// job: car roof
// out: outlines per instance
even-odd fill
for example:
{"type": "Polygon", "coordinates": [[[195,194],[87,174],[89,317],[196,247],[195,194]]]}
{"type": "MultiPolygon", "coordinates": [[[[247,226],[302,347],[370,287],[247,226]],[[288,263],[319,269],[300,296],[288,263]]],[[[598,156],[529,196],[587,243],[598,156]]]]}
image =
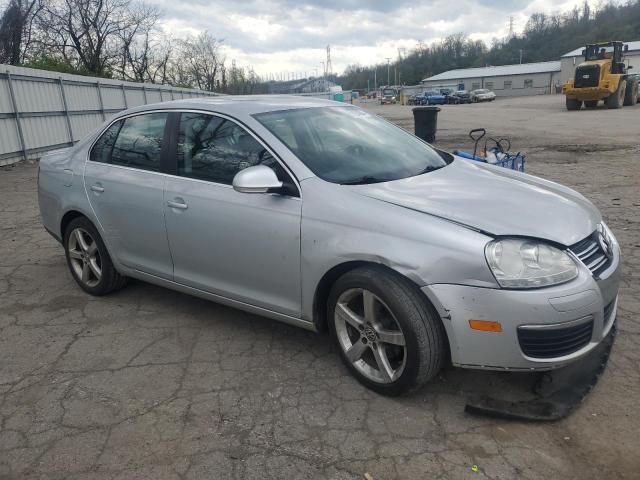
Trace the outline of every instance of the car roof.
{"type": "Polygon", "coordinates": [[[121,112],[116,116],[161,109],[187,110],[192,109],[203,110],[236,116],[248,116],[256,114],[281,110],[287,110],[303,108],[315,108],[337,106],[351,106],[342,102],[312,97],[291,95],[252,95],[234,96],[221,95],[217,96],[194,98],[162,102],[134,107],[121,112]]]}

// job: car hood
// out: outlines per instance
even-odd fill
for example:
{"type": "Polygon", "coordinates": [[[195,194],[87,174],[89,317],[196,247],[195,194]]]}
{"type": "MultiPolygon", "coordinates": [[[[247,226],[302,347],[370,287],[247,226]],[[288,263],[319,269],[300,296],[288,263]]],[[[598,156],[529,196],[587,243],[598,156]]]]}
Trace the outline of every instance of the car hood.
{"type": "Polygon", "coordinates": [[[354,191],[367,197],[442,218],[497,236],[510,235],[525,236],[545,239],[568,246],[582,240],[594,231],[601,220],[600,214],[593,204],[580,194],[564,186],[529,175],[482,163],[457,158],[452,163],[441,169],[426,174],[394,181],[353,187],[354,191]]]}

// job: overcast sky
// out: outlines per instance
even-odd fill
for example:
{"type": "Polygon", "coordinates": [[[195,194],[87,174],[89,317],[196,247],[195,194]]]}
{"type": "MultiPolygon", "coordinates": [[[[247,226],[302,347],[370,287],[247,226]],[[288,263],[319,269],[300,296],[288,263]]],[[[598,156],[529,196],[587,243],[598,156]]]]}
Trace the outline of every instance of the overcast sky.
{"type": "Polygon", "coordinates": [[[577,0],[307,0],[149,0],[161,8],[164,14],[163,27],[169,33],[176,36],[207,30],[224,42],[228,66],[234,58],[239,66],[252,66],[259,75],[287,72],[297,76],[314,74],[314,68],[321,72],[321,62],[326,59],[326,46],[331,44],[331,56],[334,73],[341,73],[348,64],[359,63],[363,65],[386,62],[385,57],[397,58],[399,48],[414,49],[420,40],[428,44],[453,33],[464,32],[474,39],[481,39],[490,44],[491,38],[507,36],[510,16],[514,16],[516,31],[522,30],[529,14],[540,11],[551,13],[567,10],[582,2],[577,0]]]}

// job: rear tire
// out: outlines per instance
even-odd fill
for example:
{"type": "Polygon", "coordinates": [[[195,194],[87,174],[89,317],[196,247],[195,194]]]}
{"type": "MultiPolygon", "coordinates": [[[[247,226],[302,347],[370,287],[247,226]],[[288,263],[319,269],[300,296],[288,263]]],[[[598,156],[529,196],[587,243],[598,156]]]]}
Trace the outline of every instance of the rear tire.
{"type": "Polygon", "coordinates": [[[566,106],[567,110],[571,111],[580,110],[582,106],[582,101],[577,100],[572,98],[566,97],[566,106]]]}
{"type": "Polygon", "coordinates": [[[625,97],[626,85],[626,80],[621,80],[616,91],[608,97],[606,102],[609,109],[617,109],[622,107],[624,102],[625,97]]]}
{"type": "Polygon", "coordinates": [[[596,108],[598,105],[598,100],[591,100],[589,101],[585,101],[584,104],[586,108],[591,109],[596,108]]]}
{"type": "Polygon", "coordinates": [[[358,381],[370,389],[385,395],[396,396],[421,387],[435,376],[443,366],[447,357],[446,333],[440,319],[435,310],[417,288],[403,277],[380,267],[370,266],[355,269],[340,277],[333,286],[328,300],[327,321],[331,334],[339,349],[342,360],[358,381]]]}
{"type": "Polygon", "coordinates": [[[78,217],[70,222],[64,233],[63,243],[68,266],[73,278],[84,291],[95,296],[101,296],[123,288],[127,282],[127,278],[117,272],[101,237],[94,225],[85,217],[78,217]]]}
{"type": "Polygon", "coordinates": [[[633,80],[627,80],[627,84],[625,92],[624,105],[627,106],[632,106],[636,104],[638,100],[638,82],[633,80]]]}

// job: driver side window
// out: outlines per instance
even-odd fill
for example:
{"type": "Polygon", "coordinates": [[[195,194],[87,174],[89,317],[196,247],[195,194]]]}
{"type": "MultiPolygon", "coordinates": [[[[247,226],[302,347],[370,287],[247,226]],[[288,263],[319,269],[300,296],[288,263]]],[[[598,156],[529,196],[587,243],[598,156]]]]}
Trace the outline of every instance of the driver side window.
{"type": "Polygon", "coordinates": [[[233,122],[216,116],[198,113],[191,113],[183,112],[180,118],[177,152],[177,173],[181,176],[231,185],[234,177],[238,172],[248,167],[260,164],[264,164],[273,168],[271,164],[276,162],[266,149],[245,130],[233,122]]]}

